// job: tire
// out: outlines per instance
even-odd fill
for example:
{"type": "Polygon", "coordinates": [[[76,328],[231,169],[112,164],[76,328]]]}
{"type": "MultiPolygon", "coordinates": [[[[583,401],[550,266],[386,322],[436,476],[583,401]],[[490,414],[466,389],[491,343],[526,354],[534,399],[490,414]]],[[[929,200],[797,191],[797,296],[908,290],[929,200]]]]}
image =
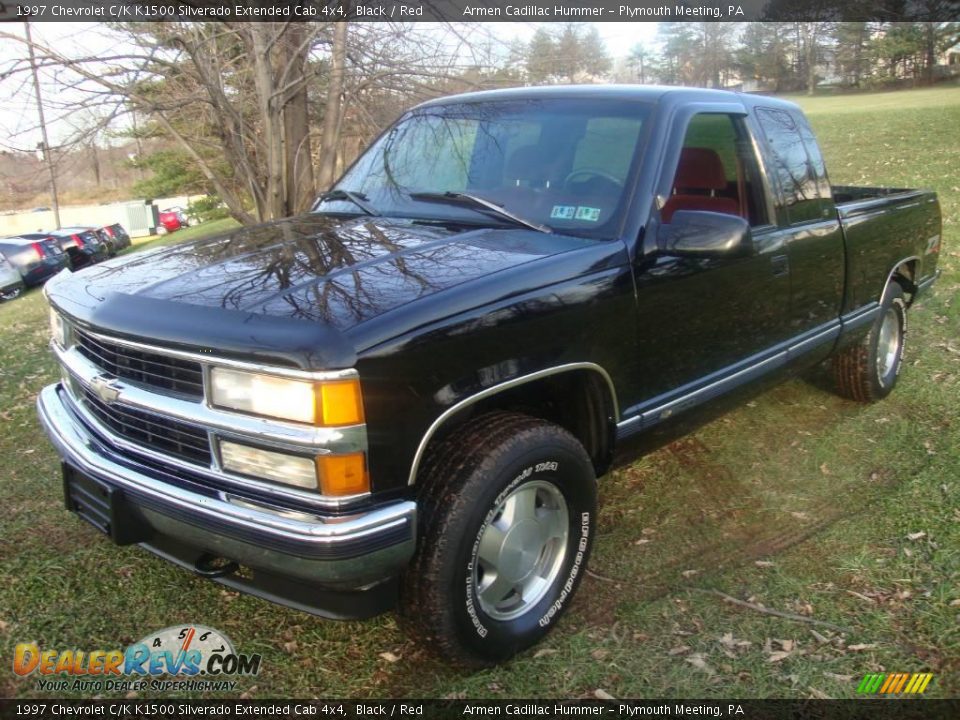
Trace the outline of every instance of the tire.
{"type": "Polygon", "coordinates": [[[850,399],[862,402],[874,402],[887,396],[895,387],[902,363],[902,356],[907,330],[906,311],[907,307],[903,290],[899,284],[893,282],[888,287],[881,302],[881,311],[866,337],[858,344],[845,349],[834,357],[833,364],[836,387],[839,394],[850,399]]]}
{"type": "Polygon", "coordinates": [[[11,301],[17,298],[21,295],[23,291],[23,287],[16,287],[4,293],[0,293],[0,302],[6,302],[11,301]]]}
{"type": "Polygon", "coordinates": [[[400,621],[422,643],[458,665],[480,667],[503,661],[538,642],[549,632],[569,605],[585,570],[595,533],[597,495],[594,468],[582,445],[563,428],[525,415],[497,412],[477,418],[441,442],[429,456],[422,475],[423,492],[420,503],[420,539],[414,559],[401,580],[400,621]]]}

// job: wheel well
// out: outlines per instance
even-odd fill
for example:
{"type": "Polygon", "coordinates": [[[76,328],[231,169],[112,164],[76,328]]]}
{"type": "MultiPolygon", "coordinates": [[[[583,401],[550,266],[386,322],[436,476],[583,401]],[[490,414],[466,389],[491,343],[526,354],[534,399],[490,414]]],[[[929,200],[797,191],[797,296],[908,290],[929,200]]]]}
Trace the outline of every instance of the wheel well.
{"type": "Polygon", "coordinates": [[[915,283],[917,266],[918,261],[915,259],[910,259],[902,262],[894,268],[890,275],[889,281],[893,281],[898,283],[908,295],[908,305],[912,302],[918,288],[915,283]]]}
{"type": "Polygon", "coordinates": [[[494,410],[516,412],[543,419],[563,427],[581,442],[592,461],[598,477],[607,471],[612,460],[616,430],[615,402],[609,382],[599,371],[578,369],[536,379],[507,389],[473,403],[448,419],[430,440],[430,446],[473,418],[494,410]]]}

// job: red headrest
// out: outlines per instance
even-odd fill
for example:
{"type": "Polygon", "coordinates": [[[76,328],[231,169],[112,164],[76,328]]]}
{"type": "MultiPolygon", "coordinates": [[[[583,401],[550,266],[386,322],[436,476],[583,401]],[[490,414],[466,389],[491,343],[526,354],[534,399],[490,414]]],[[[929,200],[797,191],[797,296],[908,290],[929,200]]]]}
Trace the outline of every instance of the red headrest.
{"type": "Polygon", "coordinates": [[[711,148],[691,147],[684,147],[681,152],[680,160],[678,165],[674,187],[679,189],[720,190],[727,188],[727,181],[723,164],[717,152],[711,148]]]}

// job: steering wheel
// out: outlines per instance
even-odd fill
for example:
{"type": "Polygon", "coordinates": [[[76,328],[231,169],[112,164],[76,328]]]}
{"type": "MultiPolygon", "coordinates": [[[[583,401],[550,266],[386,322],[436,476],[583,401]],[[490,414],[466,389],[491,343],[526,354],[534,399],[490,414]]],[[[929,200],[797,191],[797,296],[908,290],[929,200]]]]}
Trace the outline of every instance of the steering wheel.
{"type": "Polygon", "coordinates": [[[567,186],[577,178],[583,177],[582,182],[589,178],[598,177],[615,184],[618,188],[622,189],[623,185],[622,181],[617,178],[608,172],[598,168],[590,167],[585,167],[573,171],[564,178],[564,186],[567,186]]]}

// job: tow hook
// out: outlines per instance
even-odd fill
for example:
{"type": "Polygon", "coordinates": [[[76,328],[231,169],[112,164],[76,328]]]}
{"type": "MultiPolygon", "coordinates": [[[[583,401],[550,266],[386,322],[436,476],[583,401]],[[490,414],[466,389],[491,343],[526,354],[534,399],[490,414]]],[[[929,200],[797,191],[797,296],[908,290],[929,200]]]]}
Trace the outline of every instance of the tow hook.
{"type": "Polygon", "coordinates": [[[204,553],[195,561],[194,570],[198,575],[208,578],[218,578],[236,573],[240,568],[239,563],[208,553],[204,553]]]}

